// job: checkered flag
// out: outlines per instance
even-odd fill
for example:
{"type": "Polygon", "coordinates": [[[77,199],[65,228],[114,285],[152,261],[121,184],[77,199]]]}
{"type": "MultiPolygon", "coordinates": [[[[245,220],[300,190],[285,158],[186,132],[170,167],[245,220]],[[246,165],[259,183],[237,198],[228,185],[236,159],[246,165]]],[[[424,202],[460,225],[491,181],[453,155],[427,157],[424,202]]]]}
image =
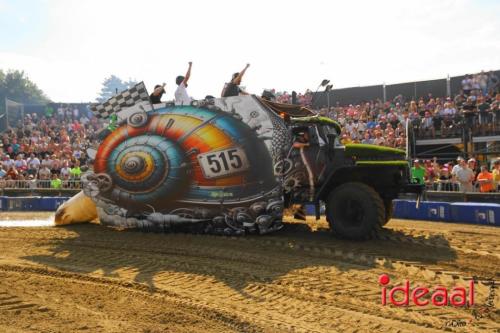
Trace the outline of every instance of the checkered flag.
{"type": "Polygon", "coordinates": [[[90,107],[95,117],[100,118],[108,118],[112,114],[117,113],[123,109],[145,101],[149,102],[149,95],[144,84],[144,82],[140,82],[133,87],[118,94],[114,96],[107,101],[103,103],[97,104],[92,104],[90,107]]]}

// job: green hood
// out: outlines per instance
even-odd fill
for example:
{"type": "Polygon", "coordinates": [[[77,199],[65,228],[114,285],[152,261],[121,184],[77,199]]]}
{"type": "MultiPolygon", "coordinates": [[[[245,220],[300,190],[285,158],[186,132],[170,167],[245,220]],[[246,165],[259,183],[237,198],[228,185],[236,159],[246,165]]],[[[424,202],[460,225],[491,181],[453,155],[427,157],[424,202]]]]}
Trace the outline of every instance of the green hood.
{"type": "Polygon", "coordinates": [[[291,120],[294,123],[299,123],[316,124],[329,126],[335,128],[338,134],[339,133],[341,132],[341,128],[340,124],[336,121],[326,117],[315,115],[316,116],[300,117],[301,118],[292,117],[291,120]]]}
{"type": "Polygon", "coordinates": [[[394,159],[405,160],[406,152],[402,150],[388,147],[366,144],[345,144],[345,155],[348,157],[354,157],[359,160],[367,159],[370,160],[381,160],[394,159]]]}

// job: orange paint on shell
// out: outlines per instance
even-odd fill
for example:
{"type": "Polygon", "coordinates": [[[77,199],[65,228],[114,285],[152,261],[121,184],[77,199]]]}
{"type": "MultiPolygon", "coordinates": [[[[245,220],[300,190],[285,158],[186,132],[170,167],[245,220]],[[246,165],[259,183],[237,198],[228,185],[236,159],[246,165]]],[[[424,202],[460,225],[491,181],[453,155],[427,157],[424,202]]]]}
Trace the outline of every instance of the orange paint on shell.
{"type": "Polygon", "coordinates": [[[127,128],[124,126],[118,128],[114,131],[108,135],[99,147],[96,155],[96,159],[94,163],[94,169],[96,173],[106,172],[106,168],[107,160],[109,156],[112,152],[128,135],[127,128]]]}

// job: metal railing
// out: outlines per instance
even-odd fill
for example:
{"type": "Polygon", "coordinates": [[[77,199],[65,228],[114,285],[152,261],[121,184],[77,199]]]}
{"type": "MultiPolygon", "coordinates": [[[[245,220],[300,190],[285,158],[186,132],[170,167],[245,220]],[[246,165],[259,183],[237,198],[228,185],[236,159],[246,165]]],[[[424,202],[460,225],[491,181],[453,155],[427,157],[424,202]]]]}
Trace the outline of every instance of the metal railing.
{"type": "Polygon", "coordinates": [[[495,113],[491,112],[486,117],[478,113],[476,114],[468,120],[461,114],[459,114],[452,116],[432,116],[433,124],[426,128],[422,123],[423,117],[410,120],[410,124],[415,134],[416,139],[449,138],[458,138],[463,136],[463,131],[466,129],[472,132],[472,135],[477,136],[500,135],[500,118],[495,113]],[[436,126],[436,123],[440,123],[440,126],[436,126]]]}
{"type": "MultiPolygon", "coordinates": [[[[438,180],[431,182],[426,182],[425,185],[426,191],[449,192],[464,192],[460,188],[460,183],[456,181],[448,180],[438,180]]],[[[488,193],[486,192],[481,192],[479,183],[476,182],[472,184],[471,190],[466,191],[472,193],[488,193]]],[[[493,184],[493,193],[500,193],[500,184],[493,184]]]]}
{"type": "Polygon", "coordinates": [[[38,179],[36,180],[0,180],[0,190],[5,189],[18,189],[37,190],[41,189],[45,190],[50,189],[56,190],[65,189],[81,189],[81,180],[61,180],[61,186],[56,187],[51,185],[51,180],[42,180],[38,179]]]}

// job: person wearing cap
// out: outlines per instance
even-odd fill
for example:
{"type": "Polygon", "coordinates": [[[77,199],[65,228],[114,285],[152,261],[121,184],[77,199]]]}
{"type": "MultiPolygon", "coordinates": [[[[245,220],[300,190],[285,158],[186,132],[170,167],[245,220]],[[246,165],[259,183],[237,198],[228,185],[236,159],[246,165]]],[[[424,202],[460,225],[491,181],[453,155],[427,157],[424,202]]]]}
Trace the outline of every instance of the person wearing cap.
{"type": "Polygon", "coordinates": [[[449,167],[445,166],[440,170],[439,175],[439,180],[438,191],[452,191],[453,187],[451,183],[452,179],[451,174],[450,176],[449,167]]]}
{"type": "Polygon", "coordinates": [[[472,192],[473,190],[472,182],[474,181],[475,177],[473,172],[467,165],[465,161],[462,157],[458,157],[457,160],[460,163],[452,168],[452,176],[454,181],[458,182],[459,186],[459,190],[463,192],[472,192]]]}
{"type": "Polygon", "coordinates": [[[420,161],[417,159],[415,160],[414,161],[414,165],[411,169],[411,173],[412,179],[414,179],[420,184],[424,184],[424,180],[426,175],[426,169],[424,168],[420,165],[420,161]]]}
{"type": "Polygon", "coordinates": [[[189,96],[186,89],[188,85],[188,81],[190,77],[191,74],[192,62],[188,62],[188,69],[185,75],[186,76],[179,75],[181,76],[177,76],[176,80],[177,88],[174,95],[175,97],[175,105],[190,105],[192,100],[189,96]]]}
{"type": "Polygon", "coordinates": [[[479,183],[480,191],[481,192],[485,193],[489,192],[493,192],[494,188],[494,184],[493,177],[492,173],[488,172],[487,166],[482,164],[481,168],[481,172],[477,175],[477,182],[479,183]]]}
{"type": "Polygon", "coordinates": [[[234,73],[230,82],[225,85],[221,94],[221,97],[226,97],[242,95],[247,95],[249,94],[242,90],[239,86],[244,75],[247,69],[249,68],[250,64],[247,64],[243,70],[242,71],[238,73],[234,73]]]}
{"type": "Polygon", "coordinates": [[[165,92],[164,86],[165,88],[166,84],[166,83],[161,84],[163,85],[155,85],[153,93],[150,96],[150,100],[152,104],[157,104],[162,103],[161,100],[162,97],[165,92]]]}

